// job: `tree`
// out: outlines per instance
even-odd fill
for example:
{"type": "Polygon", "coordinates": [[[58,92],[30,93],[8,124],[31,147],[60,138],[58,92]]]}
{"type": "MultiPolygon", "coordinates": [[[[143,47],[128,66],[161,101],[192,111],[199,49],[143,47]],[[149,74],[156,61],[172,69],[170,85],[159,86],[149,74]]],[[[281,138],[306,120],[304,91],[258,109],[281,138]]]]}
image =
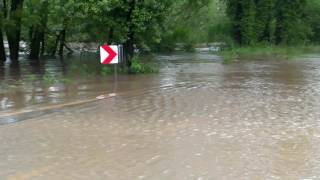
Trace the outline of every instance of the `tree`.
{"type": "Polygon", "coordinates": [[[256,38],[257,36],[255,28],[256,24],[255,25],[256,15],[256,8],[255,1],[253,0],[226,0],[227,11],[227,15],[228,15],[231,21],[232,27],[233,37],[235,41],[239,44],[244,45],[251,45],[255,43],[256,42],[256,38]]]}
{"type": "Polygon", "coordinates": [[[0,17],[0,63],[6,61],[6,56],[4,44],[3,35],[2,28],[3,30],[3,19],[5,19],[5,15],[6,11],[5,6],[6,8],[6,1],[4,0],[0,2],[0,10],[1,8],[0,17]]]}
{"type": "Polygon", "coordinates": [[[305,17],[307,24],[309,24],[310,25],[312,33],[310,33],[308,38],[309,38],[311,42],[316,43],[320,43],[320,1],[318,0],[309,0],[307,6],[306,15],[306,19],[305,17]]]}
{"type": "Polygon", "coordinates": [[[225,0],[227,7],[227,14],[231,21],[232,25],[233,36],[236,42],[237,42],[241,45],[251,45],[255,43],[267,42],[272,43],[274,36],[276,44],[284,44],[288,45],[306,42],[307,38],[310,33],[310,25],[306,23],[306,10],[307,0],[225,0]]]}
{"type": "Polygon", "coordinates": [[[128,10],[126,13],[127,28],[128,29],[126,41],[124,44],[124,46],[126,54],[126,63],[129,68],[131,66],[131,62],[130,59],[133,58],[134,52],[135,33],[134,29],[135,24],[133,23],[134,17],[134,12],[136,9],[136,0],[129,0],[127,4],[128,6],[128,10]]]}
{"type": "Polygon", "coordinates": [[[115,0],[111,1],[97,1],[94,3],[91,2],[82,4],[82,7],[88,16],[83,18],[91,18],[85,26],[91,26],[90,29],[96,31],[94,32],[89,31],[90,36],[99,37],[99,41],[111,43],[124,44],[126,56],[127,58],[126,65],[130,67],[131,65],[131,58],[133,57],[136,48],[144,49],[154,42],[159,40],[160,36],[159,35],[162,29],[171,1],[171,0],[154,1],[154,0],[115,0]]]}
{"type": "Polygon", "coordinates": [[[59,42],[60,44],[58,53],[60,57],[62,57],[64,53],[64,49],[66,42],[66,36],[69,20],[68,16],[67,18],[66,16],[63,20],[62,28],[58,37],[59,37],[59,42]]]}
{"type": "Polygon", "coordinates": [[[256,12],[255,25],[257,37],[257,41],[259,42],[263,42],[272,43],[273,39],[273,26],[274,18],[275,10],[274,12],[275,6],[275,0],[256,0],[256,8],[257,8],[256,12]]]}
{"type": "Polygon", "coordinates": [[[51,8],[50,9],[48,18],[50,22],[49,26],[48,23],[43,23],[49,28],[51,35],[52,33],[55,38],[54,43],[49,49],[51,55],[54,56],[58,49],[58,55],[63,57],[64,53],[64,49],[66,46],[66,40],[68,31],[72,22],[76,15],[82,13],[79,11],[81,4],[82,6],[83,1],[79,0],[80,1],[66,0],[52,0],[54,1],[50,1],[51,8]]]}
{"type": "Polygon", "coordinates": [[[232,35],[235,41],[240,44],[242,43],[242,29],[241,24],[243,11],[242,4],[240,0],[225,0],[226,4],[226,12],[230,19],[232,28],[232,35]]]}
{"type": "Polygon", "coordinates": [[[305,0],[278,0],[276,5],[277,9],[276,14],[276,29],[275,36],[277,45],[278,44],[295,44],[300,43],[305,41],[309,30],[310,30],[304,20],[307,1],[305,0]]]}
{"type": "Polygon", "coordinates": [[[3,62],[4,62],[6,61],[6,57],[4,44],[3,40],[2,25],[1,23],[3,22],[0,22],[0,63],[3,62]]]}
{"type": "Polygon", "coordinates": [[[247,45],[254,45],[252,44],[256,43],[255,22],[256,9],[254,0],[242,0],[241,4],[242,14],[241,13],[240,29],[241,37],[240,44],[247,45]]]}
{"type": "Polygon", "coordinates": [[[125,35],[125,40],[124,45],[126,53],[127,65],[129,68],[131,65],[131,58],[133,57],[134,53],[136,47],[140,47],[142,49],[157,41],[159,42],[160,36],[160,31],[161,31],[165,21],[166,15],[171,4],[170,0],[157,1],[149,0],[140,1],[136,0],[128,0],[124,5],[125,9],[127,9],[125,17],[125,22],[124,23],[127,28],[127,31],[125,35]]]}
{"type": "Polygon", "coordinates": [[[16,64],[18,63],[19,53],[20,44],[21,28],[21,23],[23,4],[24,0],[12,0],[9,14],[9,22],[5,29],[6,29],[6,31],[9,47],[11,63],[16,64]]]}
{"type": "MultiPolygon", "coordinates": [[[[45,0],[41,2],[36,2],[39,7],[35,9],[33,14],[35,15],[38,20],[39,21],[35,21],[35,22],[30,29],[30,51],[29,58],[31,59],[38,60],[40,55],[44,53],[45,43],[45,32],[47,27],[48,15],[47,15],[49,3],[48,0],[45,0]]],[[[31,4],[31,5],[36,6],[35,4],[31,4]]]]}

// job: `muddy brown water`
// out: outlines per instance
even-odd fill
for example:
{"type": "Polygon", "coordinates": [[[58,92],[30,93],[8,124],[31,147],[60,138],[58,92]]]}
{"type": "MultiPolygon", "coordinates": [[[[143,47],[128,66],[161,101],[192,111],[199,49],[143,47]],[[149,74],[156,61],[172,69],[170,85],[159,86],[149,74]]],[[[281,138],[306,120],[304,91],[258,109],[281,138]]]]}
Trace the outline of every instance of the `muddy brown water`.
{"type": "MultiPolygon", "coordinates": [[[[178,180],[183,179],[208,180],[236,180],[285,179],[291,180],[310,179],[320,179],[320,55],[306,55],[293,60],[268,60],[246,61],[225,65],[218,56],[207,54],[175,54],[157,56],[161,67],[161,73],[152,75],[119,75],[116,88],[112,82],[112,77],[94,77],[77,79],[75,83],[57,83],[45,86],[39,78],[43,72],[33,72],[29,65],[21,65],[19,77],[7,67],[3,68],[2,83],[0,121],[0,179],[129,179],[141,179],[178,180]],[[38,112],[41,107],[94,98],[99,95],[116,92],[116,97],[38,112]],[[23,75],[32,73],[38,75],[28,82],[23,75]],[[27,110],[32,111],[7,117],[6,114],[27,110]],[[10,90],[10,84],[16,85],[10,90]]],[[[42,71],[59,74],[63,68],[52,61],[48,61],[41,67],[42,71]]]]}

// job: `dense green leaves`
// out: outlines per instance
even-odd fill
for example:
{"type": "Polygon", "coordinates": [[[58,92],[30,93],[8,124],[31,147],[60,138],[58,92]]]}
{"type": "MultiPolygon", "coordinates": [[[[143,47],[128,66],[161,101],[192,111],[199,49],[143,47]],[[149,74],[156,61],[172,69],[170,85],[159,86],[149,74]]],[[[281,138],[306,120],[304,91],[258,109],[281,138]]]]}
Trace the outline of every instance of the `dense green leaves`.
{"type": "MultiPolygon", "coordinates": [[[[270,44],[282,44],[287,45],[315,42],[320,42],[320,2],[315,0],[184,0],[64,0],[1,0],[1,6],[0,37],[4,30],[9,42],[11,59],[17,62],[20,39],[26,41],[28,45],[28,51],[31,59],[38,59],[42,54],[54,55],[58,54],[62,56],[67,49],[71,52],[67,42],[88,42],[116,44],[124,44],[129,59],[134,56],[135,48],[144,51],[150,51],[173,50],[178,43],[182,43],[185,50],[192,50],[195,43],[224,42],[229,44],[233,41],[241,45],[270,44]]],[[[0,56],[3,52],[3,40],[0,39],[0,56]]]]}
{"type": "MultiPolygon", "coordinates": [[[[225,0],[227,7],[227,13],[229,18],[231,19],[233,32],[233,37],[235,41],[242,45],[251,45],[257,43],[271,43],[287,45],[306,43],[309,41],[308,36],[311,34],[312,30],[318,31],[315,27],[311,28],[315,22],[309,23],[307,21],[309,16],[315,16],[317,10],[314,8],[312,13],[308,9],[308,1],[306,0],[225,0]]],[[[309,0],[313,5],[317,4],[313,0],[309,0]]]]}
{"type": "Polygon", "coordinates": [[[309,0],[307,4],[306,11],[306,17],[305,19],[306,23],[310,25],[311,31],[308,38],[313,43],[320,43],[320,1],[318,0],[309,0]]]}

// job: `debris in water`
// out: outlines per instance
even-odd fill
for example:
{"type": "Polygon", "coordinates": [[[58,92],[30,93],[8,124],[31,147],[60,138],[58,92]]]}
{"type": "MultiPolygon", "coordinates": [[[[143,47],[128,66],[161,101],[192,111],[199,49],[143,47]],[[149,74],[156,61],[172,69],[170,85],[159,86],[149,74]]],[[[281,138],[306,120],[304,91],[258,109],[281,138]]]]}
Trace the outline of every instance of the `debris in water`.
{"type": "Polygon", "coordinates": [[[99,95],[101,96],[97,96],[96,99],[101,100],[106,98],[106,96],[104,95],[99,95]]]}
{"type": "Polygon", "coordinates": [[[101,100],[105,99],[109,97],[114,97],[118,94],[114,93],[110,93],[110,94],[107,95],[109,96],[103,95],[97,96],[96,99],[101,100]]]}
{"type": "Polygon", "coordinates": [[[110,96],[108,97],[114,97],[118,95],[116,93],[112,93],[108,95],[110,96]]]}

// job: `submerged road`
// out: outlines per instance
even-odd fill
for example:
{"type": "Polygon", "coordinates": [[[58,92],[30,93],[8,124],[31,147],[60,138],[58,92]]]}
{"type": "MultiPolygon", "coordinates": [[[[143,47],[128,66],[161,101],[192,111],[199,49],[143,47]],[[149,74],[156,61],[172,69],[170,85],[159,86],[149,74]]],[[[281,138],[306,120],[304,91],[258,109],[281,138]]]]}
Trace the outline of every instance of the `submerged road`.
{"type": "Polygon", "coordinates": [[[298,179],[320,179],[320,55],[308,55],[292,61],[270,60],[245,61],[224,66],[217,56],[207,55],[188,56],[182,55],[159,56],[162,66],[160,74],[119,78],[118,96],[107,99],[55,110],[26,118],[18,117],[24,120],[0,125],[0,179],[101,179],[120,180],[145,179],[174,180],[181,179],[210,180],[214,179],[223,180],[298,179]]]}

